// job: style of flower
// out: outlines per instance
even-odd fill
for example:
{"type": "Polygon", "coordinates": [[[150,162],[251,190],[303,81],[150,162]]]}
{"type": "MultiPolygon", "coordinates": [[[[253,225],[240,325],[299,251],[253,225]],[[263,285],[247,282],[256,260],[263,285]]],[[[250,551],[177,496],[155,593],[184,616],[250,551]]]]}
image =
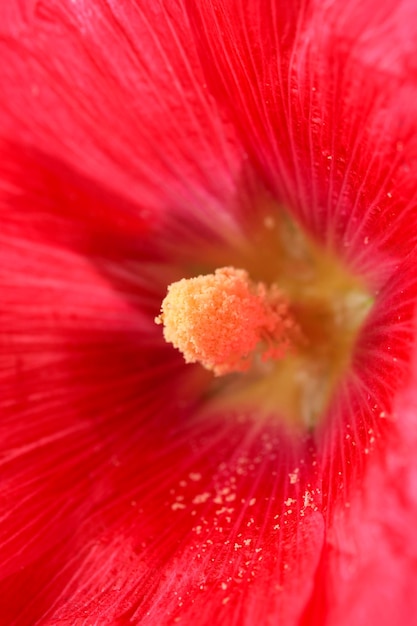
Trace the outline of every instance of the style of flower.
{"type": "Polygon", "coordinates": [[[1,85],[0,124],[0,202],[1,418],[0,625],[13,626],[158,624],[323,626],[412,624],[417,611],[415,595],[417,499],[417,416],[415,337],[417,202],[416,40],[417,10],[413,2],[317,0],[9,0],[0,10],[1,85]],[[164,334],[184,349],[190,364],[165,339],[159,322],[167,323],[166,292],[180,282],[192,295],[174,299],[174,328],[164,334]],[[240,353],[229,353],[225,325],[238,301],[243,307],[229,327],[239,337],[241,319],[252,307],[240,353]],[[178,344],[178,308],[194,298],[184,323],[185,343],[178,344]],[[214,325],[219,307],[208,308],[207,284],[219,302],[228,301],[219,327],[214,325]]]}

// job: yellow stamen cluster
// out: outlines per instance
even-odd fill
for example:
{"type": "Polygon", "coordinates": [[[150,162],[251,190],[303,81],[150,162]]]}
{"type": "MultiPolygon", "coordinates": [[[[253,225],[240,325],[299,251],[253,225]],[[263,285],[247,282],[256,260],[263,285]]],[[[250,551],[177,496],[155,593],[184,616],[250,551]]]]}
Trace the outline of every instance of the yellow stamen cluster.
{"type": "Polygon", "coordinates": [[[234,372],[245,372],[252,366],[255,359],[265,360],[282,358],[294,344],[294,339],[300,332],[290,313],[288,302],[276,285],[268,287],[263,283],[253,283],[245,270],[226,267],[216,270],[214,274],[204,275],[189,279],[183,279],[170,285],[161,308],[161,314],[155,319],[156,323],[164,325],[164,338],[183,353],[185,360],[189,363],[198,362],[218,376],[234,372]]]}

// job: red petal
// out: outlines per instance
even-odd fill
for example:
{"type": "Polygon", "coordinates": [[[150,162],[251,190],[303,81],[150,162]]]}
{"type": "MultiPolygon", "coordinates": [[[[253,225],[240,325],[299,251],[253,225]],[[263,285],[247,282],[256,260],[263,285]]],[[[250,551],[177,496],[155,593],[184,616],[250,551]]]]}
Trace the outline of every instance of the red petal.
{"type": "Polygon", "coordinates": [[[222,206],[235,191],[234,182],[241,164],[242,155],[232,132],[227,128],[208,94],[184,12],[173,1],[144,6],[138,3],[81,2],[61,1],[20,2],[12,0],[1,10],[0,29],[2,103],[0,109],[0,121],[2,126],[1,159],[7,163],[18,158],[24,171],[12,171],[13,181],[31,178],[32,167],[44,166],[48,176],[61,181],[81,174],[84,180],[82,192],[90,195],[88,218],[103,221],[102,228],[122,230],[132,235],[175,210],[176,219],[198,219],[212,223],[207,217],[213,209],[217,209],[217,221],[222,219],[222,206]],[[113,212],[95,209],[95,201],[108,204],[113,195],[113,212]]]}
{"type": "MultiPolygon", "coordinates": [[[[101,623],[113,623],[117,617],[143,624],[168,624],[179,618],[187,623],[198,619],[200,623],[212,623],[217,619],[227,624],[237,619],[248,624],[279,614],[286,623],[291,623],[298,615],[311,591],[311,581],[321,549],[323,533],[322,517],[310,507],[305,510],[299,505],[297,494],[304,488],[303,479],[295,486],[291,486],[287,468],[294,469],[290,453],[278,457],[275,448],[280,439],[285,446],[285,438],[278,439],[276,429],[264,425],[263,429],[237,422],[230,415],[230,419],[178,427],[175,439],[168,444],[166,431],[162,438],[156,435],[148,451],[136,441],[138,448],[129,450],[129,465],[123,466],[127,459],[126,454],[120,465],[120,475],[130,472],[123,481],[123,500],[113,497],[108,529],[99,531],[96,541],[86,545],[80,568],[56,603],[57,608],[50,619],[65,622],[85,614],[101,623]],[[68,603],[64,600],[72,591],[75,595],[68,603]],[[135,468],[140,481],[131,476],[135,468]]],[[[93,522],[103,524],[103,511],[93,522]]]]}
{"type": "Polygon", "coordinates": [[[412,43],[416,36],[417,12],[414,3],[391,0],[383,5],[375,0],[363,2],[291,2],[271,0],[261,3],[254,0],[203,0],[197,4],[191,0],[187,4],[196,39],[200,44],[200,57],[211,90],[235,124],[239,135],[257,167],[258,174],[281,202],[307,225],[308,231],[333,248],[363,273],[373,274],[377,266],[402,257],[415,246],[417,229],[415,205],[415,162],[417,154],[416,118],[411,107],[417,96],[417,68],[412,43]]]}
{"type": "Polygon", "coordinates": [[[417,609],[415,586],[417,571],[417,540],[415,530],[417,515],[417,465],[415,451],[417,443],[417,430],[416,411],[417,407],[416,386],[417,371],[415,362],[407,390],[397,396],[394,411],[394,423],[383,454],[376,453],[359,489],[352,492],[348,508],[342,507],[336,510],[326,549],[317,573],[315,591],[304,615],[303,626],[313,626],[319,622],[331,626],[346,626],[352,624],[389,626],[395,623],[411,624],[417,609]]]}

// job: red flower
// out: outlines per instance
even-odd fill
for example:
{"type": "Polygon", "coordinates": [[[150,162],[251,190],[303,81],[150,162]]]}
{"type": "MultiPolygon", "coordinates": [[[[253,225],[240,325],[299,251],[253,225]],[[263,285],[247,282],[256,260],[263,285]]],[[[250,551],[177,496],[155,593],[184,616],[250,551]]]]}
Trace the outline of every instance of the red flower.
{"type": "Polygon", "coordinates": [[[414,590],[417,567],[416,363],[414,345],[417,141],[415,36],[417,12],[413,2],[241,0],[8,0],[0,10],[1,85],[0,126],[1,426],[0,623],[8,626],[106,624],[337,625],[412,624],[417,610],[414,590]],[[161,328],[153,323],[170,282],[227,265],[242,266],[266,282],[276,262],[307,336],[307,370],[296,367],[288,382],[257,391],[245,372],[221,383],[198,365],[188,365],[162,338],[161,328]],[[310,267],[303,256],[314,249],[312,272],[320,274],[319,291],[306,304],[297,271],[310,267]],[[373,303],[369,314],[356,323],[356,293],[344,272],[373,303]],[[314,297],[322,316],[322,296],[331,312],[325,323],[312,317],[314,297]],[[290,387],[295,392],[288,409],[283,399],[290,387]],[[310,374],[315,357],[325,369],[310,374]],[[329,359],[335,344],[342,363],[329,359]],[[324,356],[310,352],[327,345],[324,356]]]}

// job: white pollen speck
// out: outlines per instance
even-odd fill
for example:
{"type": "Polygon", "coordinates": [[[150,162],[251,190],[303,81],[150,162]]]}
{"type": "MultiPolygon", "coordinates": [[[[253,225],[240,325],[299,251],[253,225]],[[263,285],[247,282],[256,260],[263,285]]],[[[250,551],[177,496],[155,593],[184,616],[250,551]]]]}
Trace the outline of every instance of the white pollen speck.
{"type": "Polygon", "coordinates": [[[200,481],[202,477],[201,473],[195,472],[193,472],[189,474],[190,481],[191,480],[195,482],[196,482],[200,481]]]}
{"type": "Polygon", "coordinates": [[[251,500],[249,500],[248,505],[250,506],[254,506],[256,502],[256,498],[251,498],[251,500]]]}
{"type": "Polygon", "coordinates": [[[299,476],[298,478],[299,469],[297,468],[291,473],[289,473],[289,476],[290,484],[295,484],[298,482],[299,476]]]}
{"type": "Polygon", "coordinates": [[[222,508],[215,511],[216,516],[217,515],[221,515],[229,511],[228,510],[226,507],[222,507],[222,508]]]}
{"type": "Polygon", "coordinates": [[[179,502],[176,502],[171,505],[171,509],[174,511],[183,509],[187,508],[185,507],[187,506],[179,502]]]}
{"type": "Polygon", "coordinates": [[[314,499],[312,493],[308,491],[307,490],[304,494],[303,499],[303,503],[304,507],[308,507],[308,506],[312,507],[313,505],[314,499]]]}
{"type": "Polygon", "coordinates": [[[203,493],[198,495],[194,497],[193,501],[193,504],[200,504],[204,503],[209,499],[211,494],[209,492],[205,492],[203,493]]]}
{"type": "Polygon", "coordinates": [[[227,588],[227,584],[224,582],[222,582],[221,585],[222,590],[226,590],[227,588]]]}

